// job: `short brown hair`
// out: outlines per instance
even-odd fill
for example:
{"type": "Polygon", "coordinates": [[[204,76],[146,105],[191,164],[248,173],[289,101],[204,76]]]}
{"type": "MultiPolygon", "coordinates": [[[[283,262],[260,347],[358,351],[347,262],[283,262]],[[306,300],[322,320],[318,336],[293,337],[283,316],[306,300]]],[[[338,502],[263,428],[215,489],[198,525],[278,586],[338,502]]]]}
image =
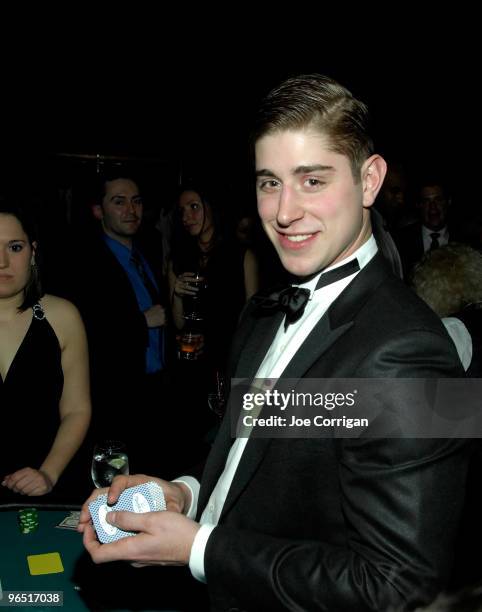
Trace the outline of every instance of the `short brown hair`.
{"type": "Polygon", "coordinates": [[[369,133],[369,118],[367,106],[355,97],[344,87],[329,77],[317,74],[311,74],[291,78],[286,80],[268,94],[262,102],[258,111],[253,132],[253,143],[269,133],[280,131],[304,128],[312,128],[328,136],[332,151],[349,157],[354,178],[358,182],[360,169],[365,160],[373,154],[374,148],[372,139],[369,133]]]}

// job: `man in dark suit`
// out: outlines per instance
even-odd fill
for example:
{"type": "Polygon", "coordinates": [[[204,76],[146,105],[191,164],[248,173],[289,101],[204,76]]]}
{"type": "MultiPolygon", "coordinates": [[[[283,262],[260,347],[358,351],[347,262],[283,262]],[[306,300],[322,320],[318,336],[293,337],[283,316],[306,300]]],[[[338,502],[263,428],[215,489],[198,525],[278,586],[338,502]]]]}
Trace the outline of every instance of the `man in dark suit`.
{"type": "MultiPolygon", "coordinates": [[[[230,413],[222,425],[204,471],[201,486],[188,476],[171,483],[160,480],[170,512],[145,515],[114,512],[107,520],[118,527],[143,533],[109,545],[98,544],[85,505],[80,519],[86,548],[97,563],[125,558],[143,564],[188,564],[194,577],[207,584],[212,610],[354,610],[380,610],[428,601],[447,583],[461,507],[466,469],[465,446],[457,440],[392,438],[346,438],[335,434],[325,439],[236,437],[233,444],[230,413]]],[[[280,309],[276,309],[276,294],[252,301],[245,310],[232,350],[233,376],[244,378],[433,378],[459,376],[463,373],[454,348],[438,318],[390,272],[371,233],[370,210],[387,171],[385,161],[375,153],[367,131],[367,108],[336,82],[319,74],[290,79],[271,92],[262,105],[254,134],[258,207],[262,223],[286,270],[293,275],[294,285],[278,293],[280,309]]],[[[396,390],[384,399],[385,409],[402,423],[411,404],[402,384],[396,390]]],[[[109,499],[114,502],[122,489],[145,481],[145,476],[120,477],[110,489],[109,499]]]]}
{"type": "Polygon", "coordinates": [[[153,427],[141,427],[139,432],[132,421],[132,415],[144,410],[144,417],[154,421],[158,418],[153,412],[151,395],[159,408],[161,401],[161,379],[164,370],[165,298],[162,294],[162,278],[156,271],[161,269],[161,262],[149,261],[138,240],[143,214],[143,203],[138,183],[121,173],[99,177],[91,210],[99,225],[89,237],[84,234],[76,254],[76,267],[81,266],[73,276],[73,300],[77,303],[86,325],[90,351],[93,411],[92,435],[97,441],[106,438],[118,438],[127,442],[132,461],[141,471],[148,468],[144,461],[147,456],[140,445],[150,446],[147,436],[153,427]]]}
{"type": "Polygon", "coordinates": [[[428,177],[419,183],[416,205],[419,214],[420,220],[404,227],[394,232],[394,238],[403,264],[404,277],[408,280],[415,264],[422,258],[425,253],[445,245],[454,240],[453,228],[449,227],[448,219],[451,200],[447,192],[447,188],[435,177],[428,177]]]}

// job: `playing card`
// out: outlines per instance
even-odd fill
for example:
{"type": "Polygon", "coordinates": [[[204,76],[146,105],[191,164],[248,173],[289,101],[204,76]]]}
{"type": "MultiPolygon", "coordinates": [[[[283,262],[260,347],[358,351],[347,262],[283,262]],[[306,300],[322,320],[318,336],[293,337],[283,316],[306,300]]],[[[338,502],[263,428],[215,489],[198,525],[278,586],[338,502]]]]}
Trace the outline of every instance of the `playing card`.
{"type": "Polygon", "coordinates": [[[124,537],[137,535],[135,532],[124,531],[110,524],[106,520],[106,516],[109,512],[119,510],[141,513],[165,510],[166,506],[163,492],[161,487],[153,481],[128,488],[122,492],[116,504],[109,506],[107,503],[107,494],[99,495],[94,501],[89,504],[89,509],[99,540],[103,543],[113,542],[124,537]]]}
{"type": "Polygon", "coordinates": [[[56,525],[57,528],[75,530],[76,530],[79,522],[80,511],[71,511],[70,514],[65,517],[60,523],[56,525]]]}

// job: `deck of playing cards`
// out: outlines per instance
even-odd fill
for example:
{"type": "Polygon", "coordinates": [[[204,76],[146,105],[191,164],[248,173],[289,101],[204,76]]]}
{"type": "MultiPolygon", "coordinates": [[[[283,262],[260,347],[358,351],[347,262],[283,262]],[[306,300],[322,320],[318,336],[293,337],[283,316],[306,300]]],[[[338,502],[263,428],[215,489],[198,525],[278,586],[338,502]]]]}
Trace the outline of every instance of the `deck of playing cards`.
{"type": "Polygon", "coordinates": [[[137,535],[136,533],[124,531],[110,524],[106,520],[106,516],[109,512],[119,510],[141,513],[166,510],[166,506],[163,492],[161,487],[156,483],[152,481],[123,490],[116,504],[109,506],[107,503],[107,495],[105,494],[99,496],[89,504],[89,508],[92,519],[99,541],[103,543],[110,543],[125,537],[137,535]]]}

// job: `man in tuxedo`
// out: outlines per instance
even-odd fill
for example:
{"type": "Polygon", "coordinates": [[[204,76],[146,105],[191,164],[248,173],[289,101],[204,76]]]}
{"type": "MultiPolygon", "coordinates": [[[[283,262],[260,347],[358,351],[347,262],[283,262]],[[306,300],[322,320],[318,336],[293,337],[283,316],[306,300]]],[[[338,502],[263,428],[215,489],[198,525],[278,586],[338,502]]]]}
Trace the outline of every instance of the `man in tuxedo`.
{"type": "MultiPolygon", "coordinates": [[[[120,528],[142,532],[137,536],[106,545],[98,544],[85,505],[80,519],[86,547],[96,563],[124,559],[140,564],[187,565],[196,579],[206,583],[212,610],[380,610],[430,601],[447,582],[461,507],[466,466],[464,445],[458,440],[332,437],[321,439],[237,438],[232,442],[230,413],[224,420],[204,470],[201,484],[187,476],[172,482],[161,481],[170,512],[141,515],[117,512],[108,515],[108,521],[120,528]]],[[[232,351],[232,374],[238,378],[437,378],[463,375],[456,352],[438,318],[390,272],[371,233],[370,210],[386,173],[386,162],[375,153],[367,129],[367,108],[338,83],[322,75],[309,75],[287,80],[271,92],[261,105],[254,133],[258,210],[266,232],[296,286],[283,289],[279,310],[272,305],[280,294],[251,300],[244,312],[232,351]]],[[[398,391],[385,397],[386,408],[402,420],[410,399],[398,391]]],[[[119,477],[108,491],[112,503],[124,488],[146,481],[146,476],[119,477]]]]}

